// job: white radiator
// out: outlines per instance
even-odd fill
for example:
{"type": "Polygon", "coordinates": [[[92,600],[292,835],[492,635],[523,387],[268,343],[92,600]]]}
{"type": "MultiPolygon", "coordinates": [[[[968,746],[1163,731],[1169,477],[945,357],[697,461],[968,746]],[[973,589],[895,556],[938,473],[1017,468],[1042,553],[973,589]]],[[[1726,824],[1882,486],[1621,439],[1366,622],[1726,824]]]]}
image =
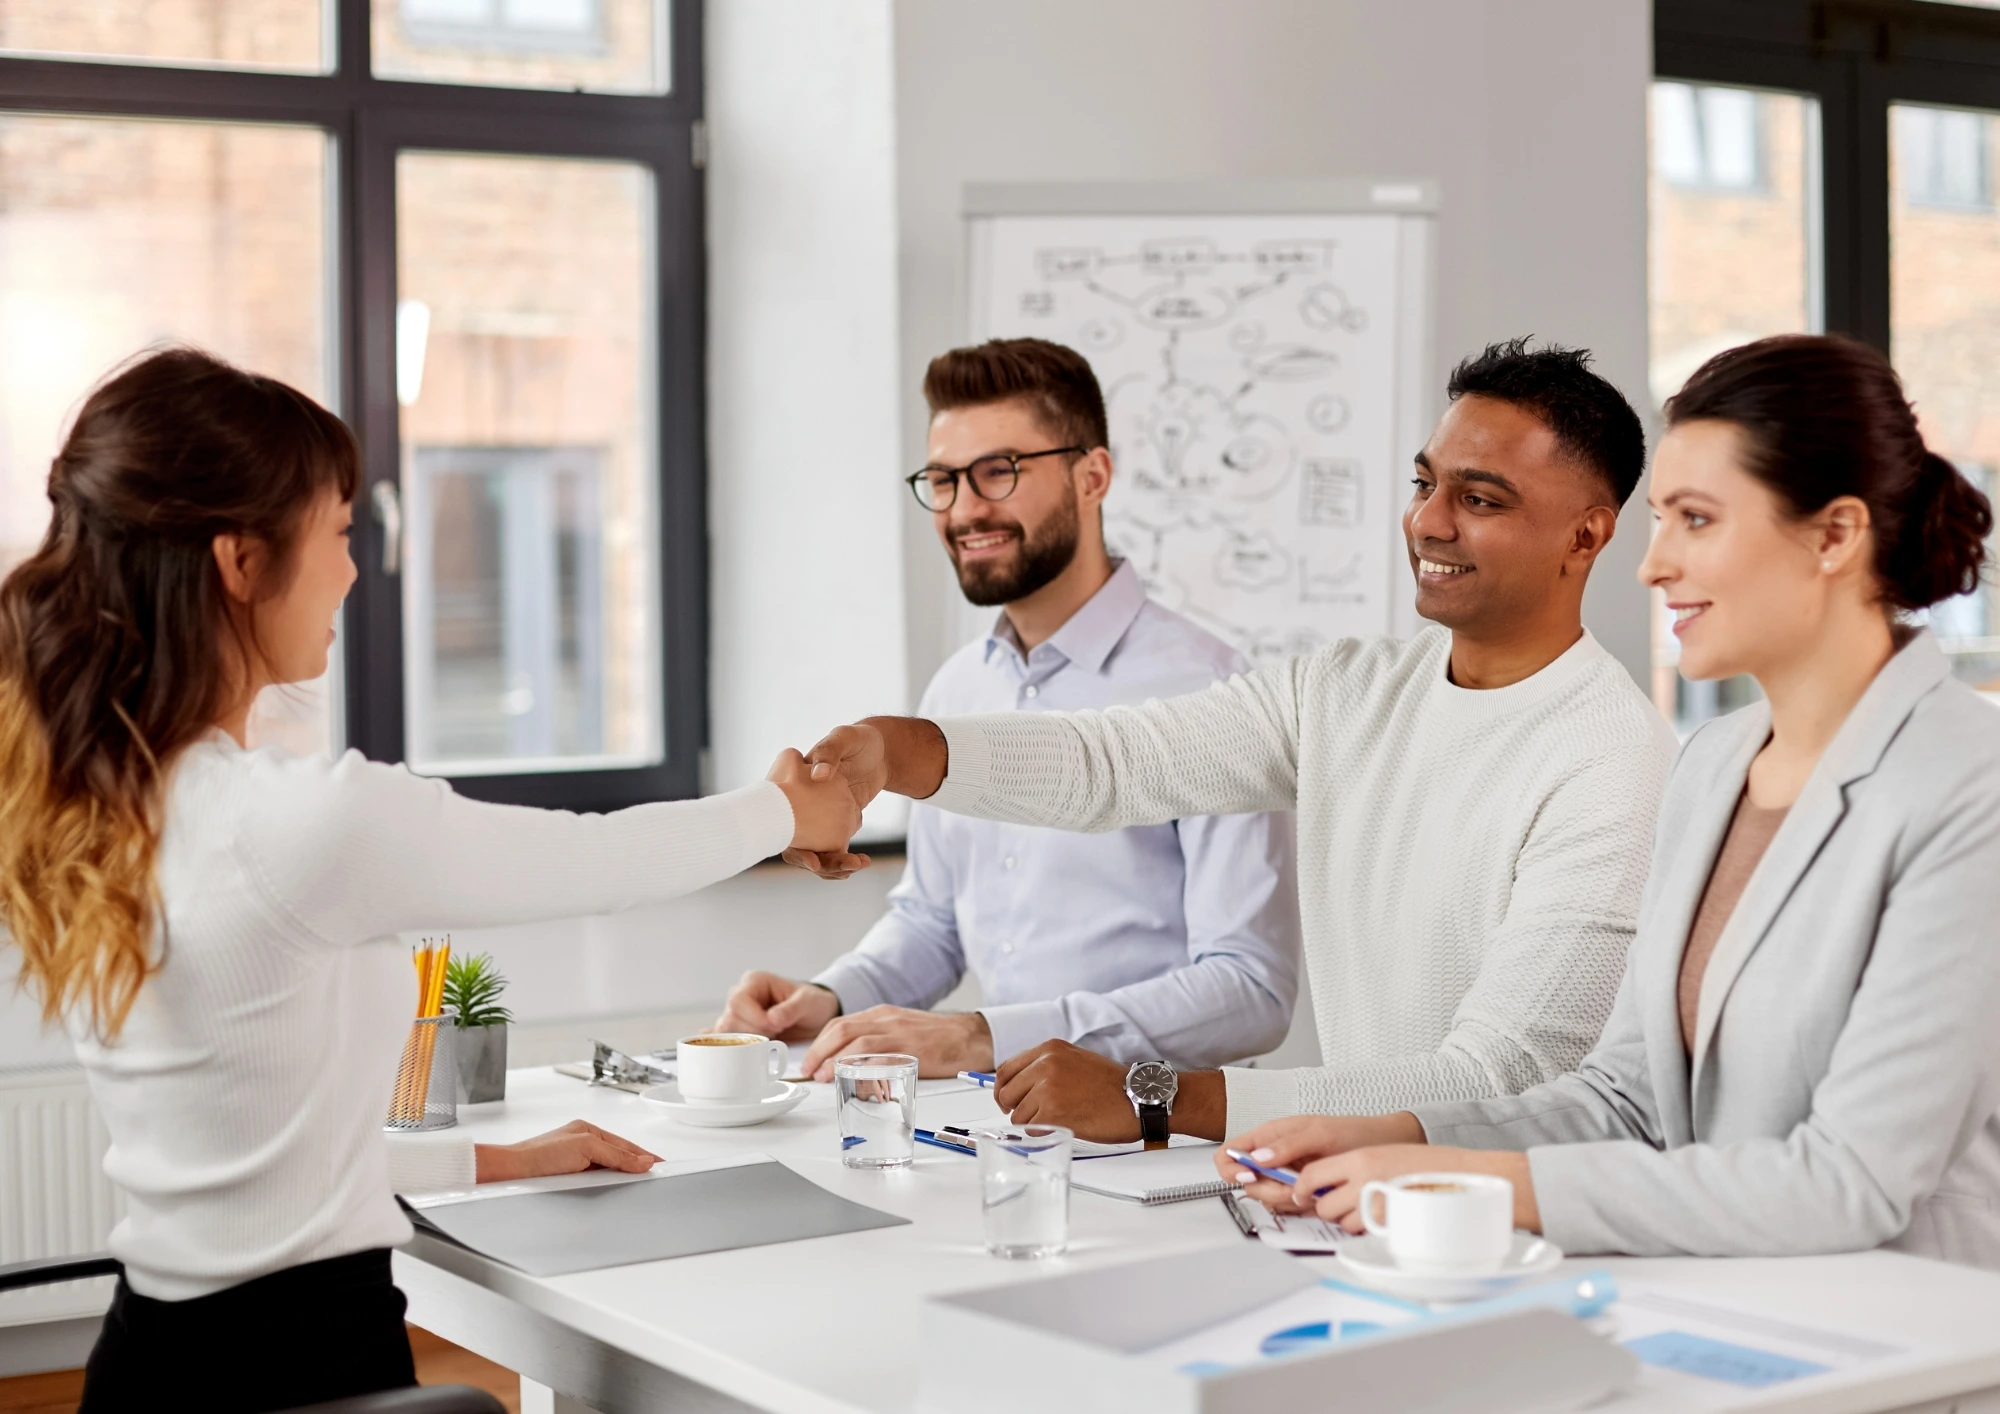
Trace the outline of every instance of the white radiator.
{"type": "MultiPolygon", "coordinates": [[[[83,1073],[72,1064],[0,1070],[0,1264],[103,1250],[110,1230],[124,1211],[123,1200],[103,1174],[101,1165],[109,1139],[92,1103],[83,1073]]],[[[0,1326],[96,1315],[109,1303],[113,1279],[99,1278],[0,1294],[0,1326]]]]}

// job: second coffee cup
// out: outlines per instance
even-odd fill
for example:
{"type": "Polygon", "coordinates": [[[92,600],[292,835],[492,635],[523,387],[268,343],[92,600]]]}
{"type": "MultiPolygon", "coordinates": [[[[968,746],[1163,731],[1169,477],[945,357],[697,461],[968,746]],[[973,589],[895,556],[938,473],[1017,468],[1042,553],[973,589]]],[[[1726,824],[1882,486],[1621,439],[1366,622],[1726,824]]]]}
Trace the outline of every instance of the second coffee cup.
{"type": "Polygon", "coordinates": [[[681,1098],[694,1103],[734,1103],[761,1099],[784,1072],[789,1054],[787,1044],[752,1033],[706,1033],[680,1039],[676,1048],[677,1082],[681,1098]]]}
{"type": "Polygon", "coordinates": [[[1439,1172],[1408,1175],[1385,1182],[1372,1180],[1363,1186],[1360,1209],[1367,1232],[1384,1240],[1398,1266],[1414,1271],[1482,1274],[1497,1269],[1509,1253],[1513,1236],[1513,1187],[1507,1179],[1489,1175],[1439,1172]],[[1378,1197],[1382,1213],[1377,1219],[1378,1197]]]}

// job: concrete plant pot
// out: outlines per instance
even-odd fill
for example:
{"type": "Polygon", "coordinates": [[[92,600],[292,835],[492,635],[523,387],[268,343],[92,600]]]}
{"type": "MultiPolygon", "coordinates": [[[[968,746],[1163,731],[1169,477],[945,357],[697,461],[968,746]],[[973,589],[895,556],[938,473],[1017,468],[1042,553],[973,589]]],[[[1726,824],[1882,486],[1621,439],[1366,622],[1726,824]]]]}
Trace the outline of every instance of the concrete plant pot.
{"type": "Polygon", "coordinates": [[[460,1103],[473,1104],[504,1100],[506,1087],[508,1026],[504,1023],[457,1028],[457,1062],[459,1077],[460,1103]]]}

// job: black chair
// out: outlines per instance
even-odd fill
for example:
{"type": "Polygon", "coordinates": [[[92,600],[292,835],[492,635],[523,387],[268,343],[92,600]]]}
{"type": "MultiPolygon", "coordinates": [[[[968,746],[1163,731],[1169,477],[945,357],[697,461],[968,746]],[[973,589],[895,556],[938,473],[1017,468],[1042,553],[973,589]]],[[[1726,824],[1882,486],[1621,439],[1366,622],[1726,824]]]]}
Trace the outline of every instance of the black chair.
{"type": "MultiPolygon", "coordinates": [[[[299,1408],[287,1414],[504,1414],[504,1406],[488,1392],[464,1385],[412,1387],[341,1399],[299,1408]]],[[[102,1276],[117,1276],[123,1271],[120,1262],[106,1252],[0,1265],[0,1292],[102,1276]]]]}

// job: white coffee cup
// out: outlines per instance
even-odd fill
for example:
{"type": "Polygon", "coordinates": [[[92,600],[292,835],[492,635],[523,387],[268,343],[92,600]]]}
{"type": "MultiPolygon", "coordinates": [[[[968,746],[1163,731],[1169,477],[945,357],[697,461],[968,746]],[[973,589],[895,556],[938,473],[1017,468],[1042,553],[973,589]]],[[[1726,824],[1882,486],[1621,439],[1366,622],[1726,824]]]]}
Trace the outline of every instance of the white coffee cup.
{"type": "Polygon", "coordinates": [[[1510,1250],[1513,1236],[1513,1187],[1505,1178],[1479,1174],[1437,1172],[1406,1175],[1389,1181],[1370,1181],[1363,1186],[1360,1207],[1366,1231],[1384,1240],[1397,1265],[1415,1271],[1476,1275],[1496,1270],[1510,1250]],[[1378,1195],[1381,1200],[1382,1218],[1376,1212],[1378,1195]]]}
{"type": "Polygon", "coordinates": [[[683,1038],[676,1045],[677,1083],[682,1099],[696,1103],[726,1103],[756,1100],[771,1092],[772,1082],[783,1075],[789,1056],[787,1044],[752,1033],[710,1033],[683,1038]]]}

